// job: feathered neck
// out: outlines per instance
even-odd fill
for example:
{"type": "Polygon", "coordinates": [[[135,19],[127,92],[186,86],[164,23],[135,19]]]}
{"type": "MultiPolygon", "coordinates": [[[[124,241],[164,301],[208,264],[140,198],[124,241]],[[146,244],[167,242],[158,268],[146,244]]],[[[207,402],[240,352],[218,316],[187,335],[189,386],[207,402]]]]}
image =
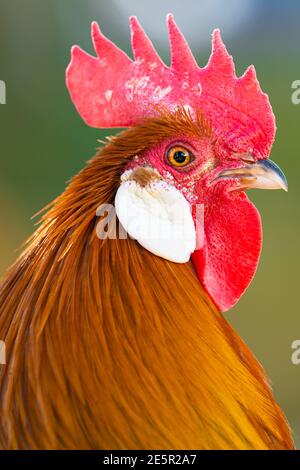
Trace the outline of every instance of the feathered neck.
{"type": "Polygon", "coordinates": [[[138,148],[125,152],[121,139],[117,148],[112,141],[73,180],[65,192],[53,204],[22,254],[5,278],[0,289],[0,338],[6,341],[8,364],[1,369],[0,390],[0,447],[5,448],[88,448],[118,449],[135,448],[157,449],[230,448],[289,448],[293,445],[285,419],[273,398],[262,369],[249,351],[215,308],[202,288],[194,272],[192,264],[174,264],[150,254],[132,240],[99,240],[95,234],[96,210],[99,204],[112,202],[123,166],[138,148]]]}

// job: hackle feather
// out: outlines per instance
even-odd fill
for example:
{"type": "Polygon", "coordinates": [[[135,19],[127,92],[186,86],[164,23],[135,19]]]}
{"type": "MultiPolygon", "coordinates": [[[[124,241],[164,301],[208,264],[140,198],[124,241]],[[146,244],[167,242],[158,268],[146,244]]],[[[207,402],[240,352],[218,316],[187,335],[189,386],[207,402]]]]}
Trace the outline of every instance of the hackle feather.
{"type": "Polygon", "coordinates": [[[293,447],[290,431],[281,410],[275,402],[261,366],[212,303],[198,281],[191,263],[175,264],[152,255],[131,239],[99,240],[96,234],[96,208],[103,203],[112,203],[124,165],[155,138],[150,126],[138,129],[131,129],[110,141],[71,182],[66,190],[49,209],[25,250],[5,277],[0,289],[0,338],[6,341],[7,365],[1,366],[0,387],[0,447],[4,449],[194,449],[198,448],[233,449],[284,449],[293,447]]]}

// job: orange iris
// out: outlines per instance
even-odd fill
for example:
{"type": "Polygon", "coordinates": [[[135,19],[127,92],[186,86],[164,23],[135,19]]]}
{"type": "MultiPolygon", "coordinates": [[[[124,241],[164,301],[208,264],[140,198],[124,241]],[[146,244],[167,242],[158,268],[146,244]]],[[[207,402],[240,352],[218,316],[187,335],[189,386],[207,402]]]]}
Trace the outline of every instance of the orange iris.
{"type": "Polygon", "coordinates": [[[167,159],[170,164],[175,167],[179,168],[187,166],[192,160],[193,156],[191,152],[185,148],[186,147],[176,145],[176,146],[171,147],[167,152],[167,159]]]}

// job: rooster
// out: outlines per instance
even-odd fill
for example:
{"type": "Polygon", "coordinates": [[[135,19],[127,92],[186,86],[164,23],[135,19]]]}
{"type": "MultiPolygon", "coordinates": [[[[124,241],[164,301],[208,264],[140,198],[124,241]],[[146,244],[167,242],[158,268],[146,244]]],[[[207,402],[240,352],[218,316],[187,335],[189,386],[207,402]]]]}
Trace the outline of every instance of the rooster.
{"type": "Polygon", "coordinates": [[[262,93],[252,65],[241,78],[236,77],[232,58],[228,53],[217,29],[213,34],[212,51],[207,67],[199,68],[173,17],[169,14],[168,23],[171,52],[171,67],[163,63],[136,18],[130,18],[134,61],[102,35],[96,22],[92,26],[92,37],[97,56],[92,57],[75,45],[67,72],[67,86],[77,110],[88,125],[99,128],[122,127],[128,128],[110,138],[81,172],[74,177],[63,194],[47,207],[40,224],[20,256],[3,279],[0,291],[0,337],[6,344],[7,364],[0,367],[0,446],[4,449],[292,449],[293,442],[287,420],[275,400],[262,367],[221,314],[238,301],[255,273],[261,249],[261,225],[259,213],[244,193],[248,188],[287,189],[287,182],[281,170],[268,158],[275,135],[275,121],[267,95],[262,93]],[[111,225],[106,218],[108,205],[114,205],[118,221],[111,225]],[[98,230],[102,222],[106,230],[98,230]]]}

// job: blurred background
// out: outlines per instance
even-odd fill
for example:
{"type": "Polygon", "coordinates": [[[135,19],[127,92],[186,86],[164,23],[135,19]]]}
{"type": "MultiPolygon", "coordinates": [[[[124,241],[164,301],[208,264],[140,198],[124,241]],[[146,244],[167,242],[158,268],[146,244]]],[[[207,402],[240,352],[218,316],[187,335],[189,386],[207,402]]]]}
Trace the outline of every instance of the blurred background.
{"type": "Polygon", "coordinates": [[[291,104],[292,82],[300,79],[300,2],[273,0],[150,0],[43,0],[0,0],[0,80],[5,81],[7,90],[6,105],[0,105],[0,277],[16,257],[19,246],[35,227],[30,217],[63,191],[66,181],[79,170],[95,152],[96,140],[116,131],[101,131],[88,128],[77,114],[70,100],[65,86],[64,75],[69,59],[71,46],[76,43],[93,54],[90,36],[90,22],[97,19],[105,34],[130,54],[128,15],[136,14],[165,61],[170,62],[165,17],[168,12],[173,12],[176,20],[189,42],[200,65],[204,65],[209,57],[211,32],[214,27],[220,27],[225,44],[235,60],[238,76],[253,62],[262,87],[269,95],[277,119],[278,133],[271,157],[285,172],[289,182],[289,192],[277,191],[251,191],[250,196],[260,210],[264,228],[264,247],[258,271],[250,287],[237,306],[226,315],[229,322],[236,328],[264,366],[271,379],[276,397],[287,415],[300,447],[300,367],[291,363],[291,343],[300,337],[299,297],[300,229],[299,207],[300,189],[300,166],[299,143],[300,105],[291,104]]]}

